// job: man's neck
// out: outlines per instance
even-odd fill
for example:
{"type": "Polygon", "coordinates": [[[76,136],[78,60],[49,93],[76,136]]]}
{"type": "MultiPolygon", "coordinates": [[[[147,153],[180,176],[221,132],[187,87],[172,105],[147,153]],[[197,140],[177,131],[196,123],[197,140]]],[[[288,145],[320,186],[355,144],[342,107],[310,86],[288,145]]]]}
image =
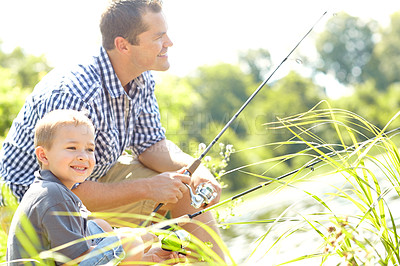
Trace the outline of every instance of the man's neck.
{"type": "Polygon", "coordinates": [[[144,71],[139,70],[135,70],[129,67],[129,62],[124,62],[124,59],[117,54],[116,52],[112,51],[107,51],[109,58],[114,70],[124,89],[128,94],[129,87],[129,83],[134,79],[140,76],[143,72],[144,71]]]}

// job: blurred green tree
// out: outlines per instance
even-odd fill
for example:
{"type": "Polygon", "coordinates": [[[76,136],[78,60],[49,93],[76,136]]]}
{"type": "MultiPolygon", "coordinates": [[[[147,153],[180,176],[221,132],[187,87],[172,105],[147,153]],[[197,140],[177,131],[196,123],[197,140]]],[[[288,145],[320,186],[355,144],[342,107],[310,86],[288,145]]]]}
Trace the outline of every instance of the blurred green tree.
{"type": "Polygon", "coordinates": [[[400,34],[400,11],[391,15],[391,22],[389,27],[382,29],[381,39],[376,45],[373,52],[373,57],[367,66],[368,76],[374,79],[377,87],[379,90],[384,91],[392,84],[400,81],[400,34]]]}
{"type": "MultiPolygon", "coordinates": [[[[251,117],[257,117],[260,124],[275,122],[279,121],[279,118],[284,118],[305,112],[311,109],[323,99],[327,99],[323,89],[317,85],[309,78],[304,77],[292,70],[290,73],[270,86],[266,91],[258,95],[258,99],[253,104],[250,108],[251,117]]],[[[258,134],[252,136],[253,140],[258,139],[259,145],[266,143],[275,143],[284,142],[290,140],[293,136],[288,130],[284,129],[279,130],[268,128],[264,128],[265,132],[257,129],[258,134]]],[[[258,152],[261,160],[268,159],[262,154],[272,155],[272,157],[293,154],[305,148],[304,146],[294,145],[281,145],[276,147],[270,147],[260,148],[258,152]],[[271,151],[265,151],[269,149],[271,151]]],[[[286,165],[292,165],[289,160],[286,165]]]]}
{"type": "Polygon", "coordinates": [[[240,52],[239,55],[239,65],[243,68],[245,73],[249,74],[253,77],[253,81],[257,83],[261,82],[265,79],[267,74],[271,68],[272,62],[270,54],[268,50],[261,48],[257,49],[252,49],[240,52]]]}
{"type": "MultiPolygon", "coordinates": [[[[207,66],[199,67],[196,74],[188,79],[189,84],[198,95],[198,101],[194,102],[191,116],[195,118],[197,122],[193,132],[195,134],[205,129],[214,122],[222,125],[226,124],[242,105],[248,97],[247,89],[252,82],[250,76],[246,74],[237,66],[224,63],[211,66],[207,66]]],[[[238,120],[233,123],[231,127],[238,135],[243,136],[246,134],[246,127],[238,120]]],[[[204,142],[206,137],[198,136],[199,141],[204,142]]]]}
{"type": "Polygon", "coordinates": [[[374,37],[374,33],[378,31],[378,27],[376,21],[364,21],[359,18],[343,13],[330,19],[326,25],[326,30],[319,35],[316,41],[316,47],[320,57],[320,61],[316,68],[324,73],[333,73],[337,80],[345,85],[364,82],[366,78],[363,72],[365,66],[367,65],[371,58],[375,44],[374,37]]]}
{"type": "Polygon", "coordinates": [[[43,56],[39,56],[27,55],[21,48],[17,47],[10,53],[6,53],[3,51],[0,42],[0,114],[1,118],[0,125],[0,136],[5,136],[9,129],[14,118],[15,118],[23,104],[27,96],[44,75],[51,69],[43,56]]]}

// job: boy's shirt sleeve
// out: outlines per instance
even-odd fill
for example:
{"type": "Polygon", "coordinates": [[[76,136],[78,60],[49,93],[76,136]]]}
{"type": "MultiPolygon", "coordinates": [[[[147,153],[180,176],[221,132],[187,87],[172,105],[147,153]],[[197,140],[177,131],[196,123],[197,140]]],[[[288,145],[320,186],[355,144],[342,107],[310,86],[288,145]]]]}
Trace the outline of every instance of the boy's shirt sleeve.
{"type": "Polygon", "coordinates": [[[71,259],[75,259],[76,258],[89,249],[89,245],[86,239],[87,220],[78,213],[72,201],[64,201],[48,209],[47,213],[43,217],[42,223],[45,230],[44,230],[50,243],[48,243],[51,249],[55,249],[54,251],[63,255],[71,259]]]}

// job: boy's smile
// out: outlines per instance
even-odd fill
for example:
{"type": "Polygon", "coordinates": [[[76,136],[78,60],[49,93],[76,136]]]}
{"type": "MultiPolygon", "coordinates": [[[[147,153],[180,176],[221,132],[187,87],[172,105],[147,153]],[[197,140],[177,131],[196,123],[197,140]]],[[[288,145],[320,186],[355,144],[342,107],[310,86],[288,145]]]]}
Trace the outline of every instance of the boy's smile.
{"type": "Polygon", "coordinates": [[[95,150],[94,137],[94,132],[85,125],[66,125],[59,128],[55,133],[53,142],[50,148],[37,147],[43,150],[43,153],[39,153],[38,159],[42,161],[42,168],[45,170],[49,170],[66,186],[71,189],[74,184],[82,182],[92,173],[95,163],[94,148],[95,150]]]}

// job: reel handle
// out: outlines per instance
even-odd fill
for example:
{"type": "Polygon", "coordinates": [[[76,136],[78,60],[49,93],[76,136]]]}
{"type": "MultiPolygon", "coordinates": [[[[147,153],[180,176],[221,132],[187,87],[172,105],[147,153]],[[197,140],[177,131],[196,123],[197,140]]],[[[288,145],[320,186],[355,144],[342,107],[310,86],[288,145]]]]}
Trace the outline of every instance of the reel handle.
{"type": "MultiPolygon", "coordinates": [[[[200,159],[196,159],[185,171],[183,174],[190,176],[191,176],[201,163],[201,161],[200,159]]],[[[154,209],[152,213],[154,214],[164,205],[163,203],[159,203],[155,209],[154,209]]]]}

